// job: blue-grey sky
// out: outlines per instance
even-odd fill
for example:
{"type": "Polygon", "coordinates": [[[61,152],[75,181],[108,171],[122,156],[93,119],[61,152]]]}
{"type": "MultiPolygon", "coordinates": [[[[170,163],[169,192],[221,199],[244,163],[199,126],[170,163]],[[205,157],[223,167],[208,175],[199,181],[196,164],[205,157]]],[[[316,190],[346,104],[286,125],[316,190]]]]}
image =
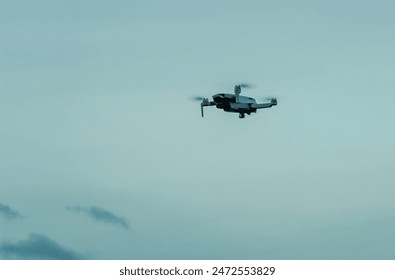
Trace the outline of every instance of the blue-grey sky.
{"type": "Polygon", "coordinates": [[[91,1],[0,1],[0,200],[0,258],[175,259],[395,259],[395,174],[395,115],[393,107],[395,100],[395,22],[393,1],[290,1],[205,1],[91,1]],[[278,97],[279,105],[242,119],[211,107],[206,109],[205,118],[200,118],[200,105],[191,101],[191,96],[210,96],[219,92],[232,92],[235,83],[250,82],[256,86],[242,93],[258,98],[278,97]],[[10,218],[8,213],[17,213],[22,219],[10,218]]]}

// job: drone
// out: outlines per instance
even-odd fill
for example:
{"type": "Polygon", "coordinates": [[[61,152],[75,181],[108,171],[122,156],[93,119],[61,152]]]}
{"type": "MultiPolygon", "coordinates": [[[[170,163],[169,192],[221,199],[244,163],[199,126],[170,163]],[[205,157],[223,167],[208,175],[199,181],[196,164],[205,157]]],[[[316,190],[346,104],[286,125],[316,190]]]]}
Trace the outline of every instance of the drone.
{"type": "Polygon", "coordinates": [[[277,98],[270,98],[269,101],[270,102],[258,104],[254,98],[249,97],[240,95],[242,86],[244,89],[251,86],[247,84],[240,84],[234,86],[234,94],[223,93],[219,93],[212,96],[213,101],[209,101],[209,98],[204,98],[198,97],[197,100],[201,100],[201,114],[204,118],[204,112],[203,108],[206,106],[215,106],[219,109],[222,109],[226,112],[239,113],[239,118],[244,118],[246,113],[248,116],[252,113],[256,113],[257,109],[270,108],[273,106],[277,106],[277,98]]]}

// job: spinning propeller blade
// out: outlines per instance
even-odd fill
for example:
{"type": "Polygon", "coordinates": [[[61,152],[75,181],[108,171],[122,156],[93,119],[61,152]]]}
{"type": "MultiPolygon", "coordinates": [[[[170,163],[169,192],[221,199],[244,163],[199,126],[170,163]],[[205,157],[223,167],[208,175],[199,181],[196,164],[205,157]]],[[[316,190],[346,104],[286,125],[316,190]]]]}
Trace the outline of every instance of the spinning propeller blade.
{"type": "Polygon", "coordinates": [[[203,97],[197,96],[193,96],[190,98],[194,101],[201,101],[201,114],[203,118],[204,116],[204,111],[203,107],[208,105],[208,99],[203,97]]]}
{"type": "Polygon", "coordinates": [[[270,97],[259,98],[259,100],[264,101],[268,101],[269,102],[273,99],[277,99],[277,97],[276,97],[268,96],[270,97]]]}
{"type": "Polygon", "coordinates": [[[251,88],[254,86],[252,84],[246,83],[242,83],[238,85],[240,85],[240,87],[245,88],[251,88]]]}
{"type": "Polygon", "coordinates": [[[199,101],[205,100],[203,99],[205,98],[198,96],[194,96],[193,95],[192,100],[199,101]]]}
{"type": "Polygon", "coordinates": [[[277,103],[277,98],[273,97],[268,97],[270,98],[265,98],[261,99],[263,101],[261,102],[269,103],[269,102],[273,104],[273,105],[277,105],[278,101],[277,103]]]}
{"type": "Polygon", "coordinates": [[[270,102],[272,100],[271,96],[270,98],[268,97],[266,98],[262,98],[261,100],[266,102],[270,102]]]}

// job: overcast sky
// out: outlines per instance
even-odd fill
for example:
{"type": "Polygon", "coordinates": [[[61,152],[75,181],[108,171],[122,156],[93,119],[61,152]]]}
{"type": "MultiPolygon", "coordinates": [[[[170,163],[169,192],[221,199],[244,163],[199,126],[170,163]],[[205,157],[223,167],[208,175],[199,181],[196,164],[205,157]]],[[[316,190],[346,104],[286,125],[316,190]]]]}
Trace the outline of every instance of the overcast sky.
{"type": "Polygon", "coordinates": [[[391,259],[395,259],[395,173],[395,94],[395,22],[393,1],[285,1],[183,1],[179,0],[159,1],[51,1],[0,1],[0,259],[391,259]],[[208,97],[219,92],[232,92],[235,83],[250,82],[256,86],[241,93],[257,98],[278,97],[278,105],[239,120],[238,116],[208,106],[202,119],[199,103],[191,100],[192,95],[208,97]]]}

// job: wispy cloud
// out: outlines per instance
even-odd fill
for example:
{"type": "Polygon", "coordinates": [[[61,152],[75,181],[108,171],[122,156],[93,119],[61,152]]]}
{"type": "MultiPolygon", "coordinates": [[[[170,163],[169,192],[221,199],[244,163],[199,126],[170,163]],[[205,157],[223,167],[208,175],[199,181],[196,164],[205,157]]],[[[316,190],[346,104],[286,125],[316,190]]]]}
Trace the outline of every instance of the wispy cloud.
{"type": "Polygon", "coordinates": [[[65,209],[77,212],[85,213],[86,214],[93,219],[97,221],[106,223],[121,227],[125,229],[129,229],[129,222],[124,218],[116,215],[107,210],[97,207],[83,208],[85,207],[74,206],[76,207],[68,207],[65,209]]]}
{"type": "Polygon", "coordinates": [[[18,241],[16,242],[4,241],[0,243],[0,255],[7,259],[23,259],[27,260],[32,259],[55,260],[68,260],[83,259],[83,256],[69,249],[67,249],[57,243],[56,241],[52,240],[46,236],[41,234],[31,233],[27,239],[18,241]]]}
{"type": "Polygon", "coordinates": [[[8,220],[14,220],[18,218],[21,218],[22,216],[18,211],[14,210],[10,207],[8,205],[2,204],[0,202],[0,215],[7,219],[8,220]]]}

